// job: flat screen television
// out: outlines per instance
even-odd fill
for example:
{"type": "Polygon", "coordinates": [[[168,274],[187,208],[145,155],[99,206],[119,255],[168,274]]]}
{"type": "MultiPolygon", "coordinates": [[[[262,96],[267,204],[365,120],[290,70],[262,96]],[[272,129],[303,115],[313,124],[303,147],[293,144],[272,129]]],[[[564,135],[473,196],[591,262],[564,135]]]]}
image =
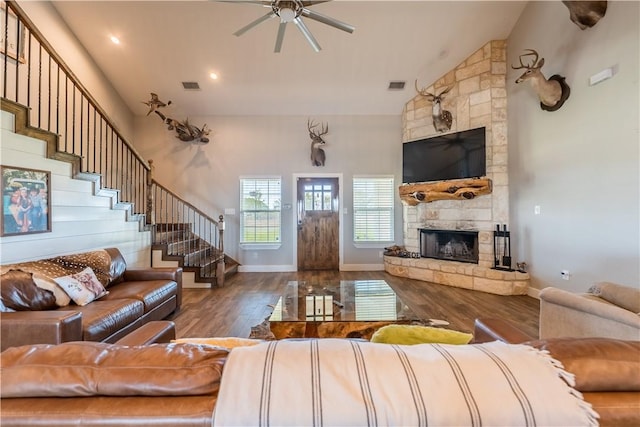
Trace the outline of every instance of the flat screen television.
{"type": "Polygon", "coordinates": [[[409,142],[403,144],[403,184],[413,183],[486,176],[486,144],[485,127],[473,129],[409,142]]]}

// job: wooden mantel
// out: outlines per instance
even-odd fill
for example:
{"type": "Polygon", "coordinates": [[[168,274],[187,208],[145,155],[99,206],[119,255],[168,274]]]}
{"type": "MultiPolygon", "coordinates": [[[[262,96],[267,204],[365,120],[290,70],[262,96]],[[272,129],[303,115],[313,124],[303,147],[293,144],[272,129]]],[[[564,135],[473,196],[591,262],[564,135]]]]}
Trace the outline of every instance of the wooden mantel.
{"type": "Polygon", "coordinates": [[[459,200],[472,199],[480,195],[490,194],[492,191],[491,184],[491,180],[487,178],[472,178],[470,179],[462,179],[442,181],[427,183],[408,184],[399,186],[399,194],[402,201],[408,205],[414,206],[420,203],[425,203],[437,200],[459,200]]]}

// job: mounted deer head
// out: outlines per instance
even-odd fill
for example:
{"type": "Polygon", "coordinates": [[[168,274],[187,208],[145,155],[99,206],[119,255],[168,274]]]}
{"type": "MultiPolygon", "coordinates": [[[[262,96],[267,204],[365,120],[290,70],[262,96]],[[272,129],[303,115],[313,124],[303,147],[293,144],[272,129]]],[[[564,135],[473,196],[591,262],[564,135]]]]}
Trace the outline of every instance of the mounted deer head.
{"type": "Polygon", "coordinates": [[[519,83],[529,81],[539,97],[541,109],[548,111],[555,111],[560,108],[569,96],[570,92],[570,87],[565,83],[565,78],[559,75],[553,75],[547,80],[540,70],[544,64],[544,58],[539,59],[538,53],[532,49],[526,49],[524,53],[519,56],[520,67],[510,66],[514,69],[523,69],[527,70],[514,82],[519,83]],[[534,56],[534,60],[527,64],[523,64],[523,57],[534,56]]]}
{"type": "Polygon", "coordinates": [[[561,1],[569,9],[570,15],[570,20],[580,27],[579,28],[583,30],[592,27],[606,14],[607,6],[607,1],[561,1]]]}
{"type": "Polygon", "coordinates": [[[327,144],[322,138],[322,136],[328,133],[328,123],[321,126],[320,133],[315,130],[319,126],[309,119],[308,118],[307,128],[308,126],[309,136],[311,139],[311,154],[310,158],[313,166],[324,166],[326,156],[324,151],[320,146],[327,144]]]}
{"type": "Polygon", "coordinates": [[[417,78],[415,84],[416,91],[421,95],[427,98],[432,104],[432,118],[434,127],[438,132],[442,132],[450,130],[452,122],[452,114],[447,110],[443,110],[441,103],[447,93],[451,90],[452,86],[447,88],[438,95],[433,94],[427,91],[426,88],[419,89],[417,83],[417,78]]]}

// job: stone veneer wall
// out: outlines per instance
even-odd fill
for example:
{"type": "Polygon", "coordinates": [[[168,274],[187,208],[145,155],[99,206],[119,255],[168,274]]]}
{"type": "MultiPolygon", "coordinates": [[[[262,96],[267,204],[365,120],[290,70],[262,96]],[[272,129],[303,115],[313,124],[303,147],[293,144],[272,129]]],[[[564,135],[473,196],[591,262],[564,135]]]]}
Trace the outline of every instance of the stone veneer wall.
{"type": "MultiPolygon", "coordinates": [[[[487,175],[492,181],[492,193],[469,200],[443,200],[403,207],[403,223],[404,245],[408,251],[419,252],[419,228],[427,228],[457,230],[477,230],[479,234],[479,265],[427,259],[408,259],[385,257],[385,269],[392,274],[455,286],[501,294],[525,294],[528,286],[529,276],[523,273],[492,270],[494,260],[493,247],[493,232],[496,224],[509,224],[509,213],[507,155],[506,41],[496,40],[488,43],[476,51],[463,62],[426,89],[432,93],[441,93],[446,87],[453,86],[442,102],[444,110],[452,111],[453,121],[450,133],[484,126],[486,130],[487,175]]],[[[403,142],[437,135],[432,123],[431,105],[425,97],[418,94],[405,105],[403,113],[403,142]]]]}
{"type": "MultiPolygon", "coordinates": [[[[443,101],[443,108],[450,111],[454,117],[450,133],[484,126],[486,130],[487,168],[487,177],[492,180],[492,193],[469,200],[444,200],[403,207],[403,224],[404,244],[408,251],[419,251],[419,237],[418,228],[429,228],[459,230],[479,230],[479,266],[493,267],[493,231],[496,224],[508,224],[509,215],[507,165],[507,97],[505,84],[506,72],[506,41],[491,41],[468,57],[465,61],[427,88],[431,93],[440,93],[445,87],[453,86],[443,101]]],[[[432,123],[431,105],[423,96],[417,95],[405,105],[403,113],[403,142],[437,135],[432,123]]]]}

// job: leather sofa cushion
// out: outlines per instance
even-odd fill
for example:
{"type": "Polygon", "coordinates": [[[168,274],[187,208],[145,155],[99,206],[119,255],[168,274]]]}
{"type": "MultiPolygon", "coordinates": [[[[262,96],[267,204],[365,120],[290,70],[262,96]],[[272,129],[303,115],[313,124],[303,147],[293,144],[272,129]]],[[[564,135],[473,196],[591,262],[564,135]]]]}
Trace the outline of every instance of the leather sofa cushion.
{"type": "Polygon", "coordinates": [[[197,396],[172,396],[168,397],[146,396],[131,396],[127,397],[105,396],[70,398],[24,398],[2,399],[1,426],[70,427],[68,426],[101,427],[201,427],[211,426],[211,421],[216,401],[216,395],[201,395],[197,396]]]}
{"type": "Polygon", "coordinates": [[[0,276],[0,294],[2,302],[6,308],[18,311],[30,311],[49,310],[57,308],[56,299],[53,292],[40,288],[34,283],[32,273],[16,270],[10,270],[0,276]]]}
{"type": "Polygon", "coordinates": [[[592,405],[592,408],[600,415],[599,422],[600,427],[636,427],[640,425],[640,399],[637,392],[585,392],[583,395],[584,400],[592,405]]]}
{"type": "Polygon", "coordinates": [[[82,318],[83,340],[88,341],[103,341],[123,328],[133,323],[144,315],[144,304],[140,301],[133,299],[116,299],[112,300],[102,299],[83,306],[74,306],[73,309],[82,313],[82,318]]]}
{"type": "Polygon", "coordinates": [[[10,348],[0,354],[2,383],[0,394],[1,398],[36,397],[108,396],[179,396],[212,394],[218,392],[223,366],[229,351],[210,347],[185,344],[156,344],[144,346],[123,346],[103,343],[81,342],[71,342],[55,345],[35,345],[10,348]]]}
{"type": "Polygon", "coordinates": [[[628,341],[616,339],[600,338],[551,338],[544,340],[529,341],[527,344],[540,349],[549,351],[550,355],[562,363],[566,371],[574,373],[576,383],[575,388],[581,392],[620,391],[640,391],[640,341],[628,341]]]}
{"type": "Polygon", "coordinates": [[[178,291],[178,286],[175,281],[167,280],[147,280],[143,281],[129,281],[117,286],[110,286],[109,293],[103,300],[125,299],[135,299],[141,301],[144,305],[144,312],[146,313],[165,302],[173,296],[177,295],[178,291]]]}

